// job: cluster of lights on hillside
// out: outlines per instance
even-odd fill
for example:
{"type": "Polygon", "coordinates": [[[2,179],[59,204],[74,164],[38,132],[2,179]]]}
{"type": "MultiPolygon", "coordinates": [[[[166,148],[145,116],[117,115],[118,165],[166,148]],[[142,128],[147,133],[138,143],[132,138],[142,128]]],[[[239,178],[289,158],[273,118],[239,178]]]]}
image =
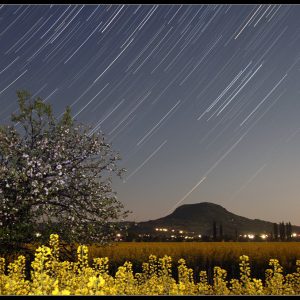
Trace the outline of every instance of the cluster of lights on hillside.
{"type": "Polygon", "coordinates": [[[184,238],[186,240],[191,240],[195,238],[196,237],[201,238],[202,236],[203,235],[199,234],[195,236],[194,232],[189,232],[181,230],[170,229],[166,228],[155,228],[155,231],[158,232],[170,232],[174,233],[178,232],[179,235],[172,234],[170,237],[173,239],[175,239],[179,237],[184,238]],[[185,236],[184,234],[185,232],[185,236]]]}
{"type": "MultiPolygon", "coordinates": [[[[162,231],[166,232],[169,230],[166,228],[155,228],[156,231],[162,231]]],[[[171,231],[174,232],[174,230],[171,231]]]]}
{"type": "Polygon", "coordinates": [[[184,232],[183,230],[179,230],[164,228],[155,228],[155,231],[159,231],[168,232],[168,231],[172,232],[176,232],[177,231],[181,234],[185,233],[184,232]]]}
{"type": "MultiPolygon", "coordinates": [[[[158,232],[171,232],[173,233],[178,232],[180,235],[180,237],[184,237],[186,239],[192,239],[196,237],[201,238],[202,236],[201,234],[195,235],[194,232],[188,232],[183,230],[179,230],[164,228],[155,228],[155,231],[158,232]],[[192,234],[192,236],[188,235],[188,233],[192,234]],[[184,232],[186,235],[183,236],[184,232]]],[[[249,239],[254,239],[258,236],[253,233],[249,233],[247,234],[239,235],[239,237],[241,237],[249,239]]],[[[261,239],[266,240],[271,237],[270,236],[270,235],[263,233],[259,235],[258,235],[261,239]]],[[[300,234],[294,233],[292,233],[291,237],[296,238],[296,237],[300,237],[300,234]]],[[[174,238],[176,238],[179,237],[174,234],[173,234],[169,237],[174,238]]]]}
{"type": "MultiPolygon", "coordinates": [[[[255,237],[255,235],[251,233],[248,234],[240,235],[240,237],[248,238],[250,239],[254,239],[255,237]]],[[[263,234],[259,235],[260,238],[266,240],[264,239],[268,239],[270,236],[266,234],[263,234]]],[[[300,234],[294,233],[292,233],[291,237],[296,238],[296,237],[300,237],[300,234]]]]}
{"type": "MultiPolygon", "coordinates": [[[[154,228],[154,232],[159,233],[161,233],[167,236],[173,240],[175,240],[179,238],[186,240],[195,240],[200,239],[202,238],[202,234],[197,233],[193,232],[189,232],[184,230],[178,229],[163,228],[157,227],[158,228],[154,228]]],[[[273,239],[271,238],[273,237],[268,234],[263,233],[259,235],[257,235],[253,233],[250,233],[246,234],[242,234],[238,236],[241,238],[246,239],[253,240],[258,237],[263,240],[273,239]]],[[[123,241],[125,236],[120,233],[116,233],[116,241],[123,241]]],[[[151,238],[152,234],[153,233],[146,233],[144,234],[138,234],[138,237],[144,237],[151,238]]],[[[300,233],[295,233],[295,232],[290,236],[293,238],[300,238],[300,233]]]]}

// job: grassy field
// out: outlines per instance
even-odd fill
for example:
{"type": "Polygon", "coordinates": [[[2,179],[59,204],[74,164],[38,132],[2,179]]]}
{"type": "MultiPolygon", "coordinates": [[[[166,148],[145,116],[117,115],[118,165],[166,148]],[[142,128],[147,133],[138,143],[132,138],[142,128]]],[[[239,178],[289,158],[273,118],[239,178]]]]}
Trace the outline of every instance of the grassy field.
{"type": "Polygon", "coordinates": [[[196,275],[202,270],[208,271],[208,277],[212,277],[214,266],[219,266],[227,270],[229,278],[238,276],[239,272],[239,256],[246,255],[250,257],[250,264],[252,271],[252,275],[259,278],[264,278],[264,271],[269,267],[268,265],[270,258],[278,259],[284,269],[284,273],[294,272],[296,259],[300,259],[300,242],[169,242],[120,242],[109,246],[103,247],[95,246],[89,247],[89,255],[90,259],[97,257],[108,257],[110,262],[110,272],[115,273],[118,266],[122,265],[125,261],[131,261],[136,271],[141,271],[142,262],[148,261],[150,253],[162,258],[166,254],[172,257],[174,268],[176,271],[178,259],[184,258],[188,267],[192,268],[196,275]]]}
{"type": "Polygon", "coordinates": [[[36,249],[34,257],[30,264],[30,276],[26,278],[26,256],[20,255],[11,263],[0,257],[0,295],[230,295],[300,295],[300,243],[293,242],[263,243],[256,242],[186,243],[118,243],[104,247],[80,245],[75,251],[76,255],[75,261],[62,260],[60,256],[61,248],[58,235],[50,235],[49,247],[43,244],[36,249]]]}

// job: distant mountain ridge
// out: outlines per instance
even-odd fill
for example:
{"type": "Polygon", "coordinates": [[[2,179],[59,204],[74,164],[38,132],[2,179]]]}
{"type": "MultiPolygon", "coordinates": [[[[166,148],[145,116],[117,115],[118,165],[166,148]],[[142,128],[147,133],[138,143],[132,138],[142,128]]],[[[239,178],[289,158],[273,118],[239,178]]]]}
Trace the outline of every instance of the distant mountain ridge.
{"type": "MultiPolygon", "coordinates": [[[[254,234],[260,234],[264,233],[269,234],[273,232],[273,226],[274,222],[272,222],[256,219],[251,219],[237,215],[229,211],[220,205],[208,202],[200,202],[202,203],[190,204],[185,204],[178,207],[170,214],[164,217],[155,220],[151,220],[137,223],[135,227],[135,232],[151,232],[156,228],[165,228],[195,232],[205,235],[212,235],[213,221],[217,223],[217,229],[222,223],[223,233],[224,235],[247,234],[251,233],[254,234]]],[[[300,226],[291,225],[293,230],[300,231],[300,226]]]]}

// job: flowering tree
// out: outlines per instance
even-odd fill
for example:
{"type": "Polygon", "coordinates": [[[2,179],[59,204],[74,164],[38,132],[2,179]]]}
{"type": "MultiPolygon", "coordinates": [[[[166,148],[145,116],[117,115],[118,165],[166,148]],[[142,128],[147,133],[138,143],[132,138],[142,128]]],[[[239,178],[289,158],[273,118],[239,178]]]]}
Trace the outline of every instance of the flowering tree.
{"type": "Polygon", "coordinates": [[[110,241],[118,228],[118,219],[126,217],[127,213],[123,211],[123,205],[117,199],[111,185],[113,175],[121,176],[125,170],[118,167],[116,163],[120,158],[119,154],[112,151],[111,145],[105,142],[104,136],[101,132],[89,134],[91,128],[81,124],[75,124],[68,106],[60,120],[56,119],[53,114],[50,105],[43,102],[41,98],[32,99],[29,93],[25,91],[18,91],[19,114],[12,114],[11,120],[15,125],[0,126],[0,247],[38,241],[44,242],[48,239],[50,233],[58,233],[65,242],[95,243],[105,243],[110,241]]]}

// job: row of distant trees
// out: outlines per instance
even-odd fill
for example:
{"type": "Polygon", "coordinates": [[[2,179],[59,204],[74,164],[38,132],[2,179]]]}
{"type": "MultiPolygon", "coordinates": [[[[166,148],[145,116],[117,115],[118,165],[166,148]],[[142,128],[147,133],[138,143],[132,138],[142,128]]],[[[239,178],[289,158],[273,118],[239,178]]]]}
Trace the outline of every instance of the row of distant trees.
{"type": "Polygon", "coordinates": [[[120,239],[123,241],[148,242],[152,241],[163,242],[163,241],[170,242],[170,241],[177,242],[182,241],[186,242],[199,241],[211,242],[226,241],[290,241],[300,241],[300,237],[293,237],[292,224],[289,222],[286,223],[282,222],[278,224],[273,222],[273,232],[271,227],[270,231],[265,233],[266,237],[264,238],[259,234],[254,234],[250,239],[249,235],[245,235],[238,231],[238,229],[232,232],[226,232],[226,230],[223,231],[223,226],[222,222],[216,222],[215,219],[212,223],[211,232],[206,234],[201,234],[200,237],[198,233],[192,232],[187,232],[182,235],[177,235],[175,236],[169,232],[141,232],[137,230],[133,224],[128,226],[127,228],[123,228],[123,232],[121,234],[122,238],[120,239]],[[185,237],[186,235],[192,237],[187,239],[185,237]]]}
{"type": "Polygon", "coordinates": [[[213,221],[213,240],[216,241],[219,239],[219,240],[223,240],[224,238],[223,231],[223,227],[221,222],[219,225],[220,226],[217,226],[217,222],[215,221],[213,221]]]}
{"type": "Polygon", "coordinates": [[[292,236],[292,226],[290,222],[285,223],[283,222],[278,223],[280,224],[274,223],[273,226],[273,236],[274,240],[279,240],[283,241],[287,240],[291,240],[292,236]]]}
{"type": "MultiPolygon", "coordinates": [[[[273,223],[273,231],[269,236],[268,240],[281,241],[290,241],[292,238],[292,227],[291,222],[282,222],[278,223],[273,223]]],[[[213,220],[212,227],[212,240],[215,241],[221,241],[227,239],[228,239],[228,236],[223,234],[223,228],[222,223],[217,224],[217,222],[213,220]]],[[[235,237],[229,237],[231,239],[239,240],[239,237],[237,229],[235,232],[235,237]]]]}
{"type": "Polygon", "coordinates": [[[136,231],[133,225],[125,230],[122,234],[122,240],[125,241],[161,241],[159,242],[166,241],[205,241],[209,242],[230,241],[260,241],[264,240],[269,241],[300,241],[300,237],[293,237],[292,226],[290,222],[273,223],[273,232],[271,227],[270,231],[266,233],[266,237],[264,238],[259,234],[254,234],[251,238],[247,235],[242,234],[237,228],[234,232],[229,232],[223,231],[223,226],[222,222],[216,222],[214,219],[212,222],[212,230],[210,234],[201,234],[201,236],[195,233],[186,233],[186,235],[190,235],[194,237],[191,239],[185,239],[185,236],[181,235],[174,236],[170,236],[170,232],[152,232],[144,233],[136,231]]]}

